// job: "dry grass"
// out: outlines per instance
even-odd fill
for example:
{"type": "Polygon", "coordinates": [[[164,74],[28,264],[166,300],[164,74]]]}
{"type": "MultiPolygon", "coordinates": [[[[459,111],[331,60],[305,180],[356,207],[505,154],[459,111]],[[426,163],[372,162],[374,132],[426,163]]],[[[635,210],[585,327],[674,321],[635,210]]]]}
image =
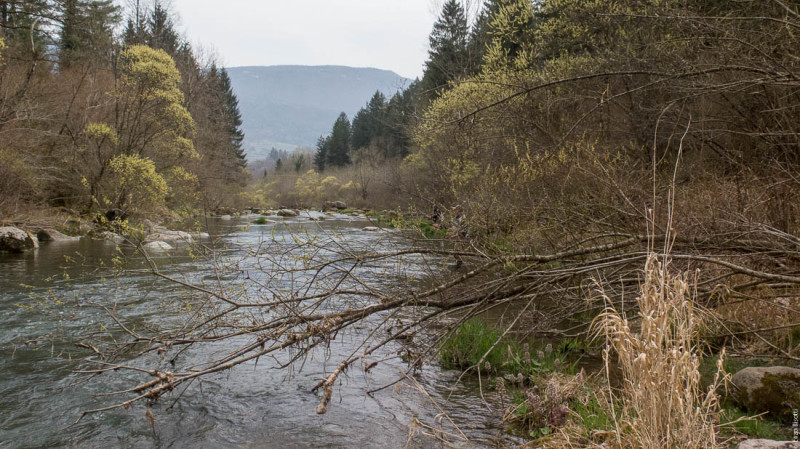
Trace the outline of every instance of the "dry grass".
{"type": "Polygon", "coordinates": [[[639,310],[635,324],[613,306],[609,298],[604,295],[607,310],[598,318],[599,332],[607,338],[604,354],[606,371],[610,370],[612,351],[616,353],[622,374],[622,387],[617,393],[610,393],[610,404],[620,404],[621,410],[612,411],[612,416],[620,416],[615,420],[611,441],[618,448],[720,448],[715,424],[720,408],[717,388],[726,380],[720,358],[714,381],[707,391],[701,391],[700,356],[697,335],[702,321],[701,314],[693,303],[691,286],[685,273],[674,275],[669,273],[667,264],[653,254],[646,262],[640,295],[637,299],[639,310]]]}

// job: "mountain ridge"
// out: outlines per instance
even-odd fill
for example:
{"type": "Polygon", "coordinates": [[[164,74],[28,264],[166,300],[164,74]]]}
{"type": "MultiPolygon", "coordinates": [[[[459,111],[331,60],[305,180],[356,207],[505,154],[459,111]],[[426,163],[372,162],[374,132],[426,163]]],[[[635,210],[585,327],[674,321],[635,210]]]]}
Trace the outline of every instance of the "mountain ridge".
{"type": "Polygon", "coordinates": [[[233,89],[238,98],[243,120],[242,128],[245,133],[244,144],[249,160],[255,160],[265,157],[271,147],[284,148],[291,146],[313,147],[318,137],[328,133],[333,123],[341,112],[345,112],[350,118],[379,90],[389,97],[408,85],[412,81],[389,70],[370,67],[353,67],[337,65],[308,66],[304,65],[277,65],[273,66],[239,66],[226,68],[230,76],[233,89]]]}

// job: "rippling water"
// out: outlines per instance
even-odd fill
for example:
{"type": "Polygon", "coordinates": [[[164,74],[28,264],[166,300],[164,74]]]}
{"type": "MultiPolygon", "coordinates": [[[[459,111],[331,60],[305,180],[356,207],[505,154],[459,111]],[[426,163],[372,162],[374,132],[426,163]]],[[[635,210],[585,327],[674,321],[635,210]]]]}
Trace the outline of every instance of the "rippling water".
{"type": "MultiPolygon", "coordinates": [[[[278,370],[266,360],[203,379],[179,398],[176,393],[161,398],[153,407],[156,423],[154,436],[142,405],[87,417],[73,425],[82,410],[109,404],[96,394],[124,387],[131,377],[120,373],[91,379],[72,372],[86,367],[73,359],[87,354],[72,344],[77,337],[98,328],[105,319],[96,308],[75,306],[93,302],[116,308],[125,318],[142,326],[157,326],[165,320],[180,319],[173,304],[187,293],[173,284],[153,277],[146,270],[145,261],[131,250],[110,243],[83,239],[75,242],[44,243],[40,249],[20,255],[0,254],[0,447],[188,447],[304,448],[319,447],[406,447],[413,418],[435,425],[439,411],[427,397],[410,389],[387,388],[371,396],[364,392],[394,382],[406,365],[396,358],[381,363],[368,374],[354,368],[338,382],[327,415],[316,415],[315,408],[320,399],[310,390],[334,362],[325,363],[325,355],[334,360],[351,352],[359,335],[347,334],[332,342],[328,353],[319,352],[300,370],[278,370]],[[125,258],[127,269],[118,276],[114,269],[115,258],[125,258]]],[[[361,231],[368,223],[340,215],[323,223],[291,218],[269,226],[246,226],[250,220],[211,220],[207,225],[223,257],[248,265],[248,249],[264,240],[288,242],[292,232],[333,233],[346,241],[378,249],[398,243],[390,234],[361,231]]],[[[502,446],[512,441],[499,424],[499,407],[482,402],[474,379],[454,383],[458,373],[444,371],[427,364],[416,377],[433,399],[441,405],[472,441],[463,446],[502,446]]],[[[193,258],[188,245],[154,257],[163,272],[195,282],[216,278],[210,269],[193,258]]],[[[389,267],[376,266],[371,276],[387,276],[387,282],[397,282],[399,276],[414,278],[424,267],[411,264],[398,273],[389,267]]],[[[417,436],[410,446],[440,447],[435,440],[417,436]]],[[[400,344],[386,348],[376,359],[394,355],[400,344]]],[[[185,357],[204,357],[193,349],[185,357]]],[[[205,350],[225,351],[225,346],[205,350]]]]}

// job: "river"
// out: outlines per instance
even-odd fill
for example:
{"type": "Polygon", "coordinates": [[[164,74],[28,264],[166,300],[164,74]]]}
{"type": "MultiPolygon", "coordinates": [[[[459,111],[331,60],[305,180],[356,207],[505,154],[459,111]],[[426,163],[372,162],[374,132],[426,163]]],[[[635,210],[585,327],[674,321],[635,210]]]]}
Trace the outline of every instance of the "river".
{"type": "MultiPolygon", "coordinates": [[[[180,309],[173,306],[188,291],[149,273],[143,257],[129,248],[104,241],[83,239],[79,241],[44,243],[40,249],[22,254],[0,254],[0,448],[58,447],[283,448],[342,447],[385,447],[443,447],[439,441],[418,434],[409,440],[413,419],[434,426],[440,419],[435,400],[471,440],[462,447],[496,447],[518,442],[505,432],[499,418],[500,408],[487,393],[488,405],[480,397],[476,379],[466,378],[457,383],[458,372],[441,370],[435,363],[428,363],[414,376],[431,397],[407,388],[387,388],[369,396],[366,391],[395,382],[406,364],[397,358],[388,358],[368,373],[354,369],[339,380],[326,415],[314,413],[320,397],[310,391],[334,362],[325,363],[325,355],[332,360],[351,352],[357,337],[336,339],[326,353],[293,370],[278,370],[269,360],[243,366],[204,379],[179,396],[177,392],[163,397],[153,407],[155,433],[145,415],[144,404],[85,417],[75,424],[81,411],[110,403],[98,394],[129,386],[130,376],[114,373],[93,378],[74,372],[88,367],[78,359],[87,355],[87,350],[75,347],[75,340],[109,321],[97,307],[84,307],[91,302],[115,307],[125,319],[144,327],[181,319],[180,309]],[[114,269],[121,259],[126,261],[124,272],[114,269]]],[[[278,249],[299,232],[309,235],[334,233],[348,242],[377,248],[403,243],[388,233],[362,231],[371,224],[358,217],[338,215],[316,223],[303,218],[279,219],[278,224],[250,225],[255,216],[227,220],[209,219],[205,224],[218,257],[247,265],[253,246],[265,241],[279,242],[270,248],[278,249]]],[[[210,265],[198,261],[196,248],[185,245],[152,256],[162,272],[196,282],[213,275],[210,265]]],[[[395,342],[375,357],[383,360],[403,348],[395,342]]],[[[393,270],[377,269],[374,276],[393,276],[386,282],[398,282],[393,270]]],[[[403,275],[413,277],[424,272],[421,264],[418,273],[406,266],[403,275]]],[[[186,356],[200,359],[203,354],[190,351],[186,356]]],[[[226,282],[242,282],[235,276],[226,282]]]]}

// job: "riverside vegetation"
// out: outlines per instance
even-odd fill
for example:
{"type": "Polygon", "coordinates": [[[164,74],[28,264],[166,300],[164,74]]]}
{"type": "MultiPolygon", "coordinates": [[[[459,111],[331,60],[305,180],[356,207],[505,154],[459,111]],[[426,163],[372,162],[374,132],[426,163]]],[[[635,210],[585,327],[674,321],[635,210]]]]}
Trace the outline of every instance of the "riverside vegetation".
{"type": "MultiPolygon", "coordinates": [[[[120,324],[116,338],[84,342],[92,351],[86,362],[93,374],[129,372],[134,382],[118,394],[127,397],[88,414],[154,401],[201,378],[291,350],[282,368],[310,357],[345,331],[358,336],[358,349],[335,361],[314,389],[319,395],[318,414],[327,413],[340,378],[360,366],[368,373],[377,353],[402,340],[409,376],[429,362],[464,370],[480,379],[486,395],[498,395],[503,401],[502,419],[539,447],[724,447],[746,436],[789,439],[786,410],[753,419],[759,410],[743,410],[726,391],[726,366],[797,364],[800,353],[799,247],[800,77],[797,54],[800,13],[796,2],[781,0],[708,1],[638,0],[616,2],[571,0],[490,0],[478,6],[447,0],[433,29],[424,77],[389,99],[377,93],[352,120],[341,114],[313,156],[299,152],[234,195],[243,205],[321,208],[326,201],[343,200],[363,208],[412,210],[430,238],[396,249],[349,248],[334,237],[297,238],[293,254],[255,251],[271,281],[259,280],[261,293],[190,286],[194,314],[189,322],[159,330],[132,329],[120,324]],[[432,261],[423,283],[379,284],[362,270],[379,261],[403,264],[410,256],[432,261]],[[201,368],[180,366],[181,350],[231,340],[238,348],[222,357],[210,356],[201,368]],[[133,366],[125,362],[131,354],[168,354],[178,366],[133,366]],[[366,321],[374,331],[364,335],[356,330],[366,321]],[[270,281],[289,283],[290,287],[270,288],[270,281]]],[[[73,187],[97,204],[124,208],[128,178],[103,174],[92,191],[92,178],[73,177],[73,187]]],[[[112,128],[111,120],[82,132],[94,152],[137,140],[124,124],[112,128]]],[[[49,166],[40,161],[10,164],[18,181],[7,191],[39,193],[20,200],[48,200],[26,174],[49,166]]],[[[169,166],[169,161],[144,161],[148,147],[139,154],[109,157],[152,180],[169,166]]],[[[6,31],[3,61],[30,61],[17,68],[19,89],[37,58],[6,58],[10,52],[37,54],[6,31]]],[[[191,155],[187,123],[155,133],[162,145],[191,155]]],[[[133,63],[147,57],[174,74],[164,54],[152,49],[131,45],[119,53],[133,63]]],[[[447,426],[417,425],[416,430],[447,442],[467,439],[450,420],[447,426]]],[[[170,206],[172,188],[166,177],[143,188],[159,201],[134,203],[170,206]]],[[[125,105],[137,86],[122,70],[110,101],[125,105]]],[[[236,141],[236,118],[206,137],[236,141]]],[[[174,88],[191,82],[184,80],[158,89],[157,99],[176,99],[174,88]]],[[[32,138],[31,123],[14,118],[22,143],[32,138]]],[[[186,120],[185,107],[171,102],[170,118],[186,120]]],[[[45,79],[63,73],[52,69],[45,79]]]]}

